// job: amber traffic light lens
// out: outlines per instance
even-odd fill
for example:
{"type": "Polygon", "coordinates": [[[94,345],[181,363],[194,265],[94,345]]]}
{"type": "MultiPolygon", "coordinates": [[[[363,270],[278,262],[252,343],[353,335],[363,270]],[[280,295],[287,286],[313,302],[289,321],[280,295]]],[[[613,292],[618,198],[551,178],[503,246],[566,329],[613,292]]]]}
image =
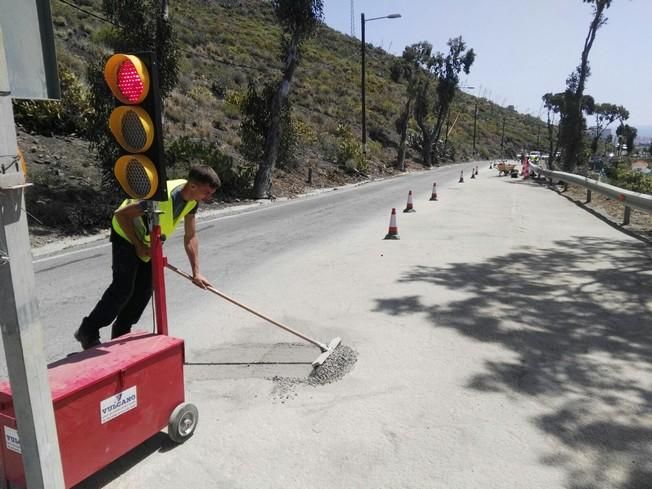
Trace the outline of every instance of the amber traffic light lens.
{"type": "Polygon", "coordinates": [[[158,176],[155,166],[150,159],[142,155],[126,155],[117,159],[114,171],[119,183],[131,198],[140,199],[148,199],[154,194],[158,185],[158,176]]]}
{"type": "Polygon", "coordinates": [[[154,126],[151,117],[143,108],[134,106],[118,106],[111,114],[109,120],[109,127],[113,135],[117,141],[126,151],[134,153],[141,153],[147,151],[153,143],[154,135],[154,126]]]}

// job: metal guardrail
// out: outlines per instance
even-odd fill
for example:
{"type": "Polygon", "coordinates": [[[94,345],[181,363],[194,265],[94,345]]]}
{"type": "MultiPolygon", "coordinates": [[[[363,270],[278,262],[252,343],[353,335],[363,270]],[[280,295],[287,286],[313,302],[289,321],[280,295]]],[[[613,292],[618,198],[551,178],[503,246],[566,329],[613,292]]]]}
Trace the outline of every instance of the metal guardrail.
{"type": "Polygon", "coordinates": [[[531,169],[535,172],[551,179],[556,179],[568,183],[576,184],[587,189],[587,203],[591,201],[591,191],[595,191],[621,202],[625,207],[624,224],[629,224],[630,220],[631,208],[635,208],[648,213],[652,213],[652,195],[635,192],[627,190],[578,175],[574,174],[546,169],[538,165],[530,163],[531,169]]]}

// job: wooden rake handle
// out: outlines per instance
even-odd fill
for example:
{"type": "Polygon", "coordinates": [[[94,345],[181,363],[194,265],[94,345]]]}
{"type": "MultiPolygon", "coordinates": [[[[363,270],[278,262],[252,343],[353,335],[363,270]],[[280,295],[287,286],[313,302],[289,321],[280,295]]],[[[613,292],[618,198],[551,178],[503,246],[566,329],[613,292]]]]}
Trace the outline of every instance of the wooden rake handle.
{"type": "MultiPolygon", "coordinates": [[[[239,307],[278,327],[318,347],[323,352],[327,351],[328,347],[324,344],[301,333],[288,326],[274,320],[253,309],[245,304],[241,303],[229,296],[211,286],[206,286],[206,290],[211,292],[239,307]]],[[[193,280],[192,276],[187,273],[168,263],[167,262],[166,267],[192,282],[193,280]]]]}

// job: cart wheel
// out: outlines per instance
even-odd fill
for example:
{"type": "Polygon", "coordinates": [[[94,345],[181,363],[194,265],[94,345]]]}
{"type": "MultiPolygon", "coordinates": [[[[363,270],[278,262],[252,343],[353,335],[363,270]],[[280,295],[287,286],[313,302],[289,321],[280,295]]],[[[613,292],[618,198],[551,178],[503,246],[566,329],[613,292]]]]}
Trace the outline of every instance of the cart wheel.
{"type": "Polygon", "coordinates": [[[168,426],[168,435],[175,443],[182,443],[194,433],[198,420],[198,410],[195,405],[185,402],[178,405],[173,411],[170,416],[168,426]]]}

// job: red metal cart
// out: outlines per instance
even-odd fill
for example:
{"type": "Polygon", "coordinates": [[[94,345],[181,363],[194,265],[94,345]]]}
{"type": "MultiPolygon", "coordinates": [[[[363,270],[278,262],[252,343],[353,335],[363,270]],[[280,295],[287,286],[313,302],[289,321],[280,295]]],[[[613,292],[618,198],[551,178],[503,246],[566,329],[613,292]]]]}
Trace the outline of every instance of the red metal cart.
{"type": "MultiPolygon", "coordinates": [[[[184,340],[168,336],[163,269],[165,261],[162,250],[159,227],[155,226],[152,232],[152,264],[157,333],[133,333],[61,360],[48,366],[48,371],[66,488],[74,486],[168,426],[169,437],[176,442],[184,442],[194,431],[199,416],[195,406],[184,401],[184,340]]],[[[18,432],[9,382],[0,383],[0,425],[2,445],[0,452],[0,477],[15,486],[25,487],[25,480],[18,432]]]]}

